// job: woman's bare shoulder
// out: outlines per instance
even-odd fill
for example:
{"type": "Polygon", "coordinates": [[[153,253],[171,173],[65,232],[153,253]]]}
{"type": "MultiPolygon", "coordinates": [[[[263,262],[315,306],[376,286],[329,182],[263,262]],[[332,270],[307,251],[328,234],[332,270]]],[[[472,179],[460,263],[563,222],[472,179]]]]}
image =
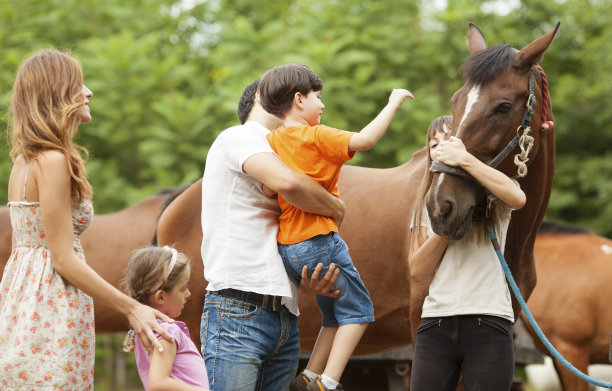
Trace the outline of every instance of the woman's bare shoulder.
{"type": "Polygon", "coordinates": [[[58,150],[46,150],[39,153],[35,159],[36,162],[40,165],[45,165],[45,166],[49,165],[54,166],[67,165],[68,160],[65,154],[58,150]]]}
{"type": "Polygon", "coordinates": [[[38,179],[42,179],[47,178],[47,179],[56,180],[60,179],[62,181],[69,180],[70,176],[68,161],[68,159],[65,154],[57,150],[47,150],[39,153],[36,157],[32,165],[32,170],[31,174],[38,179]]]}

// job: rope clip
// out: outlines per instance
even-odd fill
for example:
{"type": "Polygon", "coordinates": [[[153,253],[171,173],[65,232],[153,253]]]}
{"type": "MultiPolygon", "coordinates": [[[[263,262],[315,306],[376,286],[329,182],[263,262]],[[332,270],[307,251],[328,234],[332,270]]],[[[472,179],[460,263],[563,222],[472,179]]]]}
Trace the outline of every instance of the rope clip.
{"type": "Polygon", "coordinates": [[[535,107],[536,99],[534,94],[532,93],[531,93],[528,98],[527,102],[526,103],[526,107],[530,115],[534,115],[533,114],[535,111],[535,107]]]}

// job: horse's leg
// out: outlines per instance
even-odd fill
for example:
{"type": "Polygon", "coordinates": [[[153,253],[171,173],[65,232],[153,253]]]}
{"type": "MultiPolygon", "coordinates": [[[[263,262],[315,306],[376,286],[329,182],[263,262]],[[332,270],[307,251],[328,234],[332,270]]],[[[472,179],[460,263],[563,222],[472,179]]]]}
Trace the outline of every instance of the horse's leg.
{"type": "MultiPolygon", "coordinates": [[[[558,339],[554,342],[551,338],[551,342],[563,357],[564,357],[579,370],[584,373],[587,374],[589,362],[589,353],[587,347],[582,347],[558,339]]],[[[572,373],[556,359],[553,359],[555,370],[558,375],[564,391],[589,391],[589,384],[572,373]]]]}

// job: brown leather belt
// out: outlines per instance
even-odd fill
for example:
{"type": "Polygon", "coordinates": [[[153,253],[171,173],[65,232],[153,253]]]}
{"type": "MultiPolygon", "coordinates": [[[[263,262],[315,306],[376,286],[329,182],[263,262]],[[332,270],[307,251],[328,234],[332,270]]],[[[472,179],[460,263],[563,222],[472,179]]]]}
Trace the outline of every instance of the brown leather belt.
{"type": "Polygon", "coordinates": [[[242,301],[274,311],[280,311],[286,308],[281,304],[282,296],[265,295],[252,292],[248,292],[230,288],[210,292],[223,297],[230,298],[242,301]]]}

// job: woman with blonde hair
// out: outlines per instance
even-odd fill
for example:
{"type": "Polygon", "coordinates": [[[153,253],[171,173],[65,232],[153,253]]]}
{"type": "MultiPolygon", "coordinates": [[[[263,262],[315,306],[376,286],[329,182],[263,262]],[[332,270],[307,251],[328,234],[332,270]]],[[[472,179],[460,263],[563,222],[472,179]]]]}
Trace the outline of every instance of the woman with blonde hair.
{"type": "Polygon", "coordinates": [[[84,165],[87,150],[73,141],[79,125],[91,121],[89,101],[93,94],[83,83],[83,77],[80,63],[66,52],[50,49],[36,52],[19,67],[13,87],[10,114],[13,166],[9,180],[8,196],[13,232],[12,252],[0,283],[0,389],[92,389],[95,345],[93,302],[94,298],[126,316],[141,339],[148,341],[145,349],[162,348],[154,333],[155,331],[171,342],[173,338],[157,324],[156,318],[172,322],[166,315],[127,296],[107,282],[86,264],[79,236],[89,225],[93,216],[92,193],[84,165]]]}

